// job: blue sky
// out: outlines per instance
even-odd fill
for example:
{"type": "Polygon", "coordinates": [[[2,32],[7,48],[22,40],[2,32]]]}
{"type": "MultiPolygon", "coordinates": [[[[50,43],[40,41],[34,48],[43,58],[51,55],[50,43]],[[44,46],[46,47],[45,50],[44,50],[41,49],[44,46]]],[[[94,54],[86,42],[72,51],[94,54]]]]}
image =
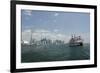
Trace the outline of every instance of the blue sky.
{"type": "Polygon", "coordinates": [[[84,36],[84,38],[88,37],[87,38],[87,39],[84,40],[88,40],[89,42],[88,38],[89,39],[90,31],[90,14],[88,13],[70,12],[63,12],[55,11],[57,12],[53,11],[45,11],[29,10],[22,10],[21,13],[21,20],[22,28],[23,32],[25,30],[31,29],[36,30],[41,30],[39,31],[43,30],[50,31],[50,32],[54,32],[66,35],[76,34],[84,36]],[[86,34],[87,35],[82,35],[82,34],[86,34]]]}

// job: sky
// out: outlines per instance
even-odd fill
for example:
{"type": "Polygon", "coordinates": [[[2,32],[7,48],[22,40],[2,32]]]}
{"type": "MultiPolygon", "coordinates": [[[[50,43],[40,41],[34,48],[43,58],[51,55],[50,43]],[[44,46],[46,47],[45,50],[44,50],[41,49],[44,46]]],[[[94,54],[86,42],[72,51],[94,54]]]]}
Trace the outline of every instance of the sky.
{"type": "Polygon", "coordinates": [[[81,35],[85,41],[85,42],[89,42],[90,40],[89,41],[90,37],[90,14],[88,13],[71,12],[67,12],[53,11],[47,11],[31,10],[21,10],[21,17],[22,33],[22,39],[27,40],[29,40],[30,36],[29,36],[30,34],[28,33],[32,32],[30,30],[31,28],[34,33],[35,34],[31,34],[33,35],[33,38],[38,39],[42,38],[40,37],[43,36],[41,37],[46,37],[50,39],[54,39],[52,40],[57,39],[63,40],[67,42],[68,42],[68,41],[70,38],[72,34],[81,35]]]}

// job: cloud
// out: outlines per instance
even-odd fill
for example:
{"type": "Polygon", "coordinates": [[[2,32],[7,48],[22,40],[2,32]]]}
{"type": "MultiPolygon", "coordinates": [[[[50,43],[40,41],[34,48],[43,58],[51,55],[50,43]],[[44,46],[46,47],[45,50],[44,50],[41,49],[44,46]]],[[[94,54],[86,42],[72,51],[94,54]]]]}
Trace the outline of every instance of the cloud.
{"type": "Polygon", "coordinates": [[[58,29],[54,29],[54,32],[58,32],[59,30],[58,29]]]}
{"type": "Polygon", "coordinates": [[[31,30],[24,30],[26,31],[22,31],[21,35],[22,33],[22,40],[26,41],[30,41],[31,30]]]}
{"type": "Polygon", "coordinates": [[[49,33],[50,31],[42,29],[36,29],[38,30],[33,30],[38,33],[38,32],[41,33],[49,33]]]}
{"type": "Polygon", "coordinates": [[[26,15],[31,16],[32,14],[32,10],[25,10],[24,13],[26,15]]]}
{"type": "MultiPolygon", "coordinates": [[[[55,32],[48,31],[48,30],[41,29],[37,30],[39,29],[32,31],[32,38],[38,40],[42,39],[40,38],[45,38],[53,40],[60,40],[65,41],[63,40],[67,39],[65,35],[63,34],[54,33],[58,31],[57,29],[54,30],[55,32]]],[[[30,41],[31,34],[31,30],[26,30],[22,32],[22,39],[25,40],[30,41]]]]}
{"type": "MultiPolygon", "coordinates": [[[[68,43],[71,37],[71,35],[66,34],[56,33],[56,32],[60,31],[56,29],[53,31],[52,32],[47,30],[41,29],[37,29],[33,31],[32,34],[32,38],[37,40],[41,40],[43,38],[51,39],[52,41],[57,40],[61,40],[65,42],[66,43],[68,43]],[[55,32],[54,33],[54,31],[55,31],[55,32]]],[[[31,30],[28,29],[28,30],[23,31],[22,34],[22,40],[30,41],[31,34],[31,30]]],[[[79,33],[75,35],[77,36],[81,36],[84,40],[85,43],[89,43],[90,41],[90,37],[88,33],[79,33]]]]}
{"type": "Polygon", "coordinates": [[[58,16],[59,14],[60,13],[55,13],[54,16],[58,16]]]}

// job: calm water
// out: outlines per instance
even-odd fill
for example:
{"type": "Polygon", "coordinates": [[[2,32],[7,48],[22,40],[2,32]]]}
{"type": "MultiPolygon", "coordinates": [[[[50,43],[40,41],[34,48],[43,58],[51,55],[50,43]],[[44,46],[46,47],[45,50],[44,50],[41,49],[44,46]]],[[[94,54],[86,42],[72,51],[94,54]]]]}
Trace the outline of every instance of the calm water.
{"type": "Polygon", "coordinates": [[[42,46],[44,45],[37,46],[33,45],[34,46],[28,46],[24,45],[24,47],[22,44],[21,55],[21,62],[39,62],[54,61],[62,61],[67,60],[65,61],[70,60],[85,60],[90,59],[90,44],[85,44],[82,46],[70,47],[67,45],[55,45],[51,44],[53,45],[46,45],[42,46]]]}

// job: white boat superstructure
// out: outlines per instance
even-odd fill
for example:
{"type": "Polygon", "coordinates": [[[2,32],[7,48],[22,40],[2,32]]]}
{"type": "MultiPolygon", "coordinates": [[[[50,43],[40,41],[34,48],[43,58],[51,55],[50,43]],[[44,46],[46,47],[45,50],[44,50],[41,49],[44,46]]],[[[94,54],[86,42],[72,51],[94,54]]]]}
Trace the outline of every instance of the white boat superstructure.
{"type": "Polygon", "coordinates": [[[83,38],[82,40],[81,36],[74,36],[76,35],[72,36],[69,42],[69,46],[83,46],[83,38]]]}

